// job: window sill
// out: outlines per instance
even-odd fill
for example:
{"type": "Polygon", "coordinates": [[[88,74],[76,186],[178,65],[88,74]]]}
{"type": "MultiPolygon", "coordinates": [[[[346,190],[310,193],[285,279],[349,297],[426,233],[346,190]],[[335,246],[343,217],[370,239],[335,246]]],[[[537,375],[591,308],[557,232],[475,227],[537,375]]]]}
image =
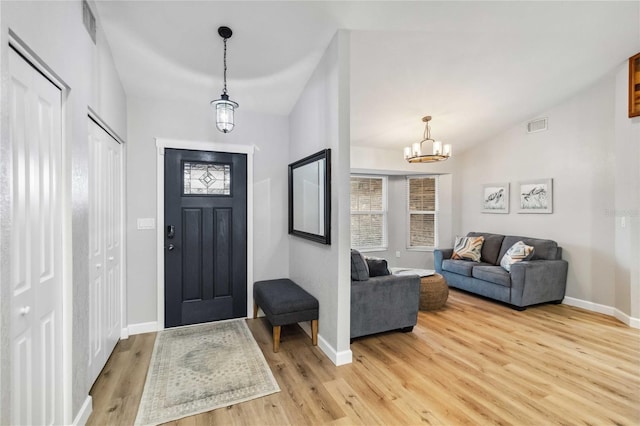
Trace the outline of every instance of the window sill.
{"type": "Polygon", "coordinates": [[[406,251],[415,252],[434,252],[435,250],[435,248],[431,247],[410,247],[406,248],[406,251]]]}
{"type": "Polygon", "coordinates": [[[357,250],[362,253],[373,252],[383,252],[388,250],[388,248],[378,247],[380,248],[355,248],[355,250],[357,250]]]}

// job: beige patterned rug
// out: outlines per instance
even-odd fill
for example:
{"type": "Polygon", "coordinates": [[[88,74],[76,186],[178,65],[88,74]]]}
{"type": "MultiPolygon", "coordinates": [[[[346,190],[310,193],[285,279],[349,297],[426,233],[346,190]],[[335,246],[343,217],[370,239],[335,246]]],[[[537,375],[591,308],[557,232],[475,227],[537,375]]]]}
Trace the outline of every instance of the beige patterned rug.
{"type": "Polygon", "coordinates": [[[140,425],[155,425],[219,408],[228,406],[278,392],[280,389],[261,351],[248,328],[244,319],[237,319],[164,330],[158,333],[155,344],[135,424],[140,425]]]}

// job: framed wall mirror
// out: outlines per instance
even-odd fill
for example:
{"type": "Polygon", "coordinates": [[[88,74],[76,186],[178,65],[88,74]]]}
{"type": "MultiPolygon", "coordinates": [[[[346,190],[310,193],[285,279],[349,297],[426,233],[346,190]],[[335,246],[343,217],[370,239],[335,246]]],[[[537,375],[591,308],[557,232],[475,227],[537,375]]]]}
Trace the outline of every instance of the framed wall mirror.
{"type": "Polygon", "coordinates": [[[289,234],[324,244],[330,245],[331,221],[331,189],[330,185],[331,169],[331,162],[330,149],[325,149],[293,163],[289,164],[288,176],[289,202],[289,234]]]}

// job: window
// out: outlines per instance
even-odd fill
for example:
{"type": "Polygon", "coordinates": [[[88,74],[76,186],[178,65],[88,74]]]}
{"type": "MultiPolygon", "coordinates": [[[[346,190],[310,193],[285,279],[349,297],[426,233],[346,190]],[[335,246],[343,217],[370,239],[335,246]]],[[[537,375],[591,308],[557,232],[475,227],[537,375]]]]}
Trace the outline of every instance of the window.
{"type": "Polygon", "coordinates": [[[437,192],[438,184],[437,177],[407,177],[408,222],[408,248],[415,249],[432,249],[436,247],[437,241],[437,192]]]}
{"type": "Polygon", "coordinates": [[[387,182],[386,177],[380,176],[351,176],[351,193],[350,197],[351,205],[351,246],[356,249],[363,250],[373,250],[378,249],[383,250],[387,248],[386,224],[387,210],[386,200],[387,182]]]}
{"type": "Polygon", "coordinates": [[[231,166],[228,164],[204,163],[188,162],[183,162],[184,188],[183,195],[231,195],[230,185],[231,173],[231,166]]]}

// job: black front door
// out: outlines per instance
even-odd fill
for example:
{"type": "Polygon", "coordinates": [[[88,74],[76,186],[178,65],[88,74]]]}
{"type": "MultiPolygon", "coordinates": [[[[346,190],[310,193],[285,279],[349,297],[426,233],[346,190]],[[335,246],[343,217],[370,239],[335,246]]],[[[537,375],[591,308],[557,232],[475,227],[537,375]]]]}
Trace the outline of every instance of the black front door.
{"type": "Polygon", "coordinates": [[[170,327],[246,316],[247,242],[247,155],[213,152],[171,149],[165,149],[165,327],[170,327]]]}

